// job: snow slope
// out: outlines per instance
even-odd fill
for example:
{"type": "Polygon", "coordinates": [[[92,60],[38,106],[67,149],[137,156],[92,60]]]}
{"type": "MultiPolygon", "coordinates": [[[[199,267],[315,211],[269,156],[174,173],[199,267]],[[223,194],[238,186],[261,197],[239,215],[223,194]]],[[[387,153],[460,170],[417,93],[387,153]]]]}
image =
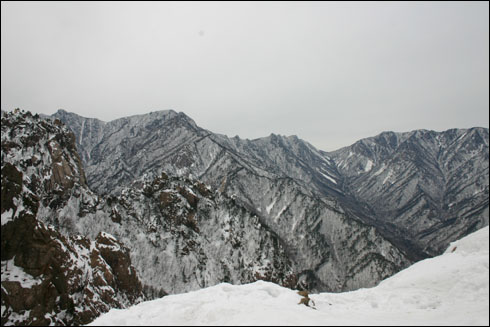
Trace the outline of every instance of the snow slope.
{"type": "Polygon", "coordinates": [[[168,296],[157,300],[144,302],[130,308],[121,310],[113,309],[92,322],[91,325],[284,325],[489,325],[489,226],[451,244],[444,254],[437,257],[421,261],[385,280],[376,287],[343,293],[323,293],[309,295],[315,304],[315,309],[298,304],[302,297],[294,291],[263,281],[237,286],[224,283],[197,291],[188,293],[168,296]]]}

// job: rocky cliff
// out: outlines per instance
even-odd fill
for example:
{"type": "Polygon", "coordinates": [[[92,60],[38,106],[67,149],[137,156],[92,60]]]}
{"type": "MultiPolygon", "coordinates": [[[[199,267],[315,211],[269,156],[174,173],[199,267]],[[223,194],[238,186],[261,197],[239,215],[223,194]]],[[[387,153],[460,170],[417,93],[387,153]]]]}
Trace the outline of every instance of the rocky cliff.
{"type": "MultiPolygon", "coordinates": [[[[59,121],[52,122],[43,120],[28,113],[17,110],[12,113],[1,113],[1,174],[2,178],[1,195],[1,213],[2,325],[86,324],[102,313],[112,308],[124,308],[143,299],[142,286],[131,263],[128,249],[111,235],[101,232],[93,241],[81,235],[63,234],[52,225],[44,224],[42,215],[54,213],[64,208],[64,203],[75,193],[86,188],[83,170],[75,148],[74,137],[59,121]]],[[[83,214],[83,210],[72,218],[74,219],[83,214]]]]}

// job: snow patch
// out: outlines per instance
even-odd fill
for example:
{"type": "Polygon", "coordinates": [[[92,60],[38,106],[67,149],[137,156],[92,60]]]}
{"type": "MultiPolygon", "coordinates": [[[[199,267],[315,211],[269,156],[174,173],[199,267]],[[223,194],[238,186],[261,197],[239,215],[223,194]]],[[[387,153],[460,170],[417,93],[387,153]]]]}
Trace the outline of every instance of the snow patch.
{"type": "Polygon", "coordinates": [[[272,203],[268,206],[266,208],[267,214],[270,214],[270,212],[274,205],[276,201],[276,199],[274,199],[272,203]]]}
{"type": "Polygon", "coordinates": [[[364,169],[365,172],[367,172],[371,170],[373,166],[373,162],[369,159],[368,158],[366,165],[364,169]]]}
{"type": "Polygon", "coordinates": [[[160,299],[141,303],[127,309],[112,309],[88,325],[294,325],[485,325],[489,325],[489,230],[488,226],[452,244],[442,256],[421,261],[382,282],[377,287],[342,293],[330,293],[310,294],[316,309],[298,304],[302,298],[297,292],[268,282],[260,281],[243,285],[232,285],[225,283],[184,294],[170,295],[160,299]]]}
{"type": "Polygon", "coordinates": [[[114,241],[117,241],[115,237],[112,235],[106,232],[101,232],[101,235],[102,237],[110,239],[114,241]]]}
{"type": "Polygon", "coordinates": [[[83,140],[83,134],[85,123],[85,119],[83,119],[81,125],[79,140],[79,144],[82,144],[83,140]]]}
{"type": "Polygon", "coordinates": [[[319,173],[329,180],[335,184],[337,184],[336,180],[335,180],[331,177],[330,176],[325,174],[320,171],[319,172],[319,173]]]}
{"type": "Polygon", "coordinates": [[[279,212],[274,219],[275,222],[277,222],[277,221],[282,214],[287,208],[287,205],[285,205],[279,212]]]}
{"type": "Polygon", "coordinates": [[[14,261],[15,257],[10,260],[6,260],[1,262],[1,283],[8,282],[19,282],[22,288],[30,288],[34,286],[39,285],[43,282],[41,278],[35,278],[31,275],[26,273],[22,268],[15,265],[14,261]]]}
{"type": "Polygon", "coordinates": [[[13,209],[9,209],[1,214],[1,224],[2,226],[12,220],[13,220],[13,216],[14,212],[13,209]]]}
{"type": "Polygon", "coordinates": [[[382,183],[383,185],[392,177],[393,173],[391,169],[390,169],[387,174],[382,183]]]}
{"type": "Polygon", "coordinates": [[[383,163],[381,168],[374,173],[373,175],[376,176],[380,175],[385,169],[386,167],[385,163],[383,163]]]}

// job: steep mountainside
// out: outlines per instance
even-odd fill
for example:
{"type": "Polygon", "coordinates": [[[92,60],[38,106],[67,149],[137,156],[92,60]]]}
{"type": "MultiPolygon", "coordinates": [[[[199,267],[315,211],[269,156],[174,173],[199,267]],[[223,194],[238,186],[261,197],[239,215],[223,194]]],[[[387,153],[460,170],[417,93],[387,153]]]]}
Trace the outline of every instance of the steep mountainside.
{"type": "MultiPolygon", "coordinates": [[[[152,178],[144,177],[135,181],[130,187],[124,188],[119,196],[109,196],[97,206],[94,212],[71,224],[70,230],[92,236],[101,230],[108,231],[130,247],[132,259],[143,283],[157,289],[162,289],[170,293],[180,293],[205,287],[224,281],[240,284],[262,279],[275,282],[287,286],[294,287],[297,281],[281,241],[268,227],[260,223],[259,218],[237,204],[233,199],[221,194],[213,192],[202,183],[181,178],[169,177],[163,172],[159,177],[152,178]]],[[[78,203],[71,203],[70,209],[59,213],[58,220],[63,221],[69,220],[78,203]]]]}
{"type": "Polygon", "coordinates": [[[388,242],[373,228],[364,224],[351,211],[346,211],[336,198],[344,196],[337,185],[339,176],[331,160],[327,159],[311,145],[294,137],[287,138],[275,135],[265,138],[251,141],[217,135],[198,127],[192,120],[183,114],[170,111],[154,112],[147,115],[134,116],[104,123],[104,134],[96,137],[99,143],[93,146],[90,135],[97,135],[100,128],[82,117],[59,110],[55,116],[72,125],[75,135],[79,135],[79,148],[85,158],[90,158],[86,164],[89,184],[100,193],[120,194],[124,185],[144,174],[155,177],[163,171],[184,176],[197,177],[221,192],[235,197],[236,201],[258,216],[261,222],[270,227],[283,242],[292,261],[293,270],[299,274],[299,279],[314,289],[339,291],[374,285],[408,264],[405,256],[388,242]],[[110,176],[104,181],[101,176],[110,176]]]}
{"type": "Polygon", "coordinates": [[[414,249],[422,255],[433,255],[441,253],[452,240],[458,239],[488,224],[489,214],[489,129],[481,128],[470,129],[453,129],[439,133],[433,131],[421,130],[405,133],[386,132],[374,137],[358,141],[353,145],[327,154],[335,163],[339,172],[344,178],[343,187],[346,192],[370,209],[371,214],[366,221],[376,226],[387,237],[392,240],[399,239],[411,244],[414,249]]]}
{"type": "Polygon", "coordinates": [[[94,119],[84,118],[60,109],[54,116],[64,122],[75,134],[78,149],[84,161],[86,173],[89,179],[88,183],[93,190],[99,193],[118,193],[123,187],[128,185],[135,179],[141,177],[148,172],[154,172],[155,168],[159,168],[157,175],[168,167],[184,168],[188,166],[185,158],[173,157],[177,153],[182,153],[184,146],[192,143],[209,134],[209,133],[197,127],[190,119],[186,119],[185,115],[170,111],[152,113],[145,115],[123,118],[107,123],[94,119]],[[166,165],[169,160],[172,166],[166,165]]]}
{"type": "MultiPolygon", "coordinates": [[[[170,292],[175,293],[193,290],[225,281],[244,283],[261,279],[276,282],[286,286],[295,287],[297,279],[281,240],[250,211],[236,203],[234,199],[211,189],[198,181],[168,176],[164,173],[154,177],[144,176],[121,190],[120,194],[105,197],[94,194],[85,184],[83,169],[76,153],[73,134],[59,121],[52,122],[23,112],[2,113],[2,178],[8,178],[9,169],[19,169],[25,178],[17,183],[21,189],[29,189],[30,194],[39,201],[34,217],[67,237],[78,234],[95,241],[100,233],[108,233],[114,236],[127,247],[136,271],[143,284],[143,290],[149,298],[170,292]]],[[[2,201],[8,201],[9,185],[2,183],[2,201]]],[[[2,218],[2,223],[8,223],[12,212],[8,211],[2,218]]]]}
{"type": "MultiPolygon", "coordinates": [[[[374,137],[361,140],[350,146],[329,153],[321,151],[294,136],[286,137],[272,134],[268,137],[252,140],[226,137],[200,128],[186,115],[169,110],[124,118],[105,123],[60,110],[54,116],[66,122],[74,130],[83,158],[87,158],[88,182],[99,192],[118,192],[122,186],[145,173],[154,174],[164,171],[185,176],[196,176],[210,185],[232,195],[257,214],[288,243],[294,242],[294,228],[288,233],[284,229],[288,222],[296,226],[295,221],[306,223],[307,219],[299,219],[301,208],[295,208],[293,200],[304,196],[312,199],[312,208],[326,204],[350,219],[372,226],[412,260],[439,254],[452,241],[488,224],[489,173],[488,164],[489,134],[486,128],[454,129],[443,132],[421,130],[405,133],[386,132],[374,137]],[[296,217],[296,220],[287,219],[288,215],[296,217]],[[113,176],[104,181],[101,176],[113,176]]],[[[313,236],[309,227],[301,231],[313,236]]],[[[327,208],[321,212],[332,212],[327,208]]]]}
{"type": "Polygon", "coordinates": [[[251,208],[279,234],[283,224],[276,222],[288,212],[280,212],[283,207],[274,208],[283,194],[275,194],[269,190],[280,189],[289,193],[289,198],[283,199],[283,206],[299,194],[332,204],[349,217],[372,226],[413,260],[438,254],[452,241],[488,224],[488,129],[477,128],[439,132],[421,130],[405,133],[385,132],[375,137],[362,140],[349,147],[328,153],[319,150],[294,136],[286,137],[272,134],[268,137],[252,140],[226,137],[200,128],[186,115],[169,110],[124,118],[105,123],[60,110],[54,116],[66,122],[75,132],[83,158],[87,158],[88,182],[99,192],[118,192],[121,187],[144,173],[156,174],[163,170],[185,176],[195,176],[216,188],[220,188],[251,208]],[[106,181],[100,177],[107,174],[114,175],[106,181]]]}
{"type": "MultiPolygon", "coordinates": [[[[141,284],[131,263],[128,250],[109,234],[101,233],[91,240],[79,235],[64,235],[50,225],[46,225],[42,220],[43,213],[51,215],[64,207],[63,203],[73,194],[86,188],[84,174],[75,149],[73,135],[58,121],[53,123],[27,113],[17,111],[13,113],[2,113],[1,122],[1,225],[2,325],[86,324],[102,313],[112,308],[122,308],[141,301],[143,297],[141,284]]],[[[82,215],[84,206],[80,206],[81,211],[73,216],[73,220],[82,215]]]]}

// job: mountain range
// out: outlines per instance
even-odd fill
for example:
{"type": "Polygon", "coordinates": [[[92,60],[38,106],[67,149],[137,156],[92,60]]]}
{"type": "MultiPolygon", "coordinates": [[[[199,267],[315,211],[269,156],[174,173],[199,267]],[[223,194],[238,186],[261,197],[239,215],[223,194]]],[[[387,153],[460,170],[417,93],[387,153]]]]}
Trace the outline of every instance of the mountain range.
{"type": "MultiPolygon", "coordinates": [[[[105,122],[60,110],[51,116],[43,117],[17,110],[2,115],[2,324],[24,323],[42,319],[47,306],[18,299],[14,289],[29,289],[5,273],[14,267],[25,275],[43,281],[43,290],[55,280],[62,280],[51,294],[54,299],[71,296],[70,269],[50,269],[54,273],[46,275],[46,267],[34,273],[25,258],[31,249],[21,243],[26,236],[15,232],[23,223],[53,231],[46,252],[72,249],[74,257],[91,259],[78,274],[87,278],[103,270],[94,263],[104,260],[109,283],[91,286],[90,292],[101,300],[105,291],[116,299],[108,307],[100,305],[82,320],[74,308],[84,303],[97,303],[82,286],[76,286],[80,294],[68,314],[65,306],[49,307],[63,323],[83,323],[111,307],[123,307],[166,294],[191,291],[225,282],[239,284],[260,280],[271,281],[290,288],[338,292],[373,286],[419,259],[440,254],[451,242],[487,225],[489,213],[488,150],[489,136],[486,128],[454,129],[443,132],[420,130],[404,133],[386,132],[332,152],[324,152],[295,136],[274,135],[254,140],[231,138],[203,129],[183,113],[167,110],[105,122]],[[100,252],[101,248],[123,253],[126,275],[120,273],[115,255],[100,252]],[[83,239],[87,249],[76,255],[78,247],[67,241],[83,239]],[[128,289],[128,277],[137,287],[128,289]]],[[[57,265],[48,260],[47,267],[57,265]]]]}
{"type": "Polygon", "coordinates": [[[419,130],[403,133],[385,132],[336,151],[325,152],[294,136],[287,137],[273,134],[267,137],[251,140],[216,134],[197,126],[193,120],[184,114],[169,110],[118,119],[107,123],[59,110],[53,116],[65,122],[75,134],[77,145],[86,169],[89,185],[98,193],[117,193],[119,188],[145,173],[164,171],[183,176],[193,176],[217,189],[221,188],[226,194],[236,194],[239,199],[270,224],[282,217],[299,215],[288,209],[296,191],[339,208],[353,219],[372,226],[404,252],[412,261],[441,253],[450,242],[488,224],[488,176],[489,136],[487,128],[453,129],[442,132],[419,130]]]}

